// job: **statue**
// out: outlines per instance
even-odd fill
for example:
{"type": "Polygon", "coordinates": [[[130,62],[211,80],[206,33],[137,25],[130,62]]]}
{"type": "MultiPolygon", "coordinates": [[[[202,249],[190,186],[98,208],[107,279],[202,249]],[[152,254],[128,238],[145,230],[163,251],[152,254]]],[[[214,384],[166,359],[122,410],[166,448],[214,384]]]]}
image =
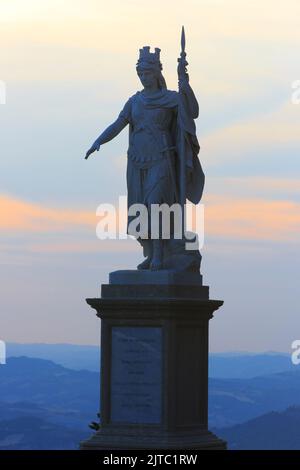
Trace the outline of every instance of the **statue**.
{"type": "MultiPolygon", "coordinates": [[[[168,90],[162,72],[162,65],[160,61],[160,49],[155,47],[155,52],[150,52],[150,47],[146,46],[140,50],[136,71],[144,89],[130,97],[118,117],[96,140],[86,154],[86,159],[104,144],[111,141],[129,124],[129,140],[127,174],[128,208],[137,203],[143,204],[150,209],[153,204],[166,204],[170,207],[174,204],[181,204],[183,236],[179,239],[172,236],[167,240],[160,237],[152,238],[150,228],[145,235],[138,238],[143,248],[145,259],[137,268],[141,270],[167,270],[199,272],[201,256],[198,250],[185,251],[185,209],[186,199],[196,204],[201,200],[204,184],[204,175],[198,158],[199,148],[194,121],[198,116],[199,109],[197,101],[189,82],[189,78],[186,68],[185,37],[184,28],[182,28],[181,47],[181,54],[178,60],[178,74],[179,92],[168,90]]],[[[128,216],[128,225],[133,217],[128,216]]]]}

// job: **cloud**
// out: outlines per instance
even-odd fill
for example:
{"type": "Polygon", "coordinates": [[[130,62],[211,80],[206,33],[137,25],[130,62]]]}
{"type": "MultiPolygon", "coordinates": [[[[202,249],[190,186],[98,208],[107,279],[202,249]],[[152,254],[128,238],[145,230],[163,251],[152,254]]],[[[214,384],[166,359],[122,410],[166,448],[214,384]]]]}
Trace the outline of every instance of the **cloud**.
{"type": "Polygon", "coordinates": [[[62,253],[60,254],[85,253],[132,253],[137,251],[137,246],[129,240],[101,240],[88,240],[86,241],[82,240],[67,242],[60,241],[47,243],[43,242],[28,244],[28,251],[34,253],[62,253]]]}
{"type": "MultiPolygon", "coordinates": [[[[258,0],[225,0],[186,0],[183,6],[182,2],[152,0],[150,9],[148,0],[112,0],[108,3],[100,0],[47,0],[42,1],[36,0],[11,0],[7,2],[1,2],[0,11],[2,21],[39,21],[46,20],[55,22],[90,21],[96,22],[101,25],[100,31],[110,32],[110,24],[117,22],[121,24],[135,23],[135,29],[139,35],[145,34],[148,28],[156,31],[160,29],[165,30],[165,21],[168,17],[169,25],[178,24],[178,16],[186,26],[206,35],[216,34],[227,37],[237,36],[244,37],[251,37],[258,36],[262,39],[270,40],[274,38],[299,38],[298,29],[299,4],[298,0],[286,0],[285,4],[275,3],[271,0],[264,0],[263,4],[258,0]],[[278,29],[278,21],[283,25],[278,29]],[[161,12],[159,17],[157,11],[161,12]]],[[[124,31],[113,30],[114,37],[119,40],[124,31]]],[[[94,30],[85,31],[91,36],[96,34],[94,30]]],[[[133,34],[132,30],[127,30],[125,34],[133,34]]],[[[86,34],[80,39],[85,40],[86,34]]]]}
{"type": "MultiPolygon", "coordinates": [[[[259,116],[255,116],[245,122],[235,123],[211,133],[206,136],[202,139],[202,149],[207,155],[207,165],[216,165],[220,162],[242,160],[249,157],[249,153],[266,155],[266,149],[276,150],[280,147],[286,151],[293,146],[300,149],[299,142],[299,124],[300,108],[289,103],[286,103],[275,112],[269,113],[259,116]]],[[[269,158],[272,159],[272,151],[269,158]]]]}
{"type": "Polygon", "coordinates": [[[241,199],[251,199],[254,194],[256,198],[268,200],[288,200],[298,202],[300,199],[300,179],[294,178],[263,177],[261,176],[252,177],[246,176],[244,177],[213,177],[207,178],[206,188],[204,198],[206,200],[206,195],[213,194],[218,195],[222,197],[229,196],[237,200],[241,199]]]}
{"type": "MultiPolygon", "coordinates": [[[[25,235],[23,248],[26,252],[39,253],[86,253],[96,251],[101,251],[113,253],[136,251],[132,240],[107,240],[101,241],[96,239],[95,230],[96,225],[99,220],[95,214],[78,210],[51,208],[33,204],[5,196],[0,196],[0,208],[1,212],[0,227],[2,231],[12,235],[11,240],[2,245],[7,253],[14,251],[8,247],[13,243],[13,236],[25,235]]],[[[262,198],[234,197],[227,194],[208,194],[205,198],[205,235],[209,236],[239,240],[281,242],[299,242],[300,224],[300,203],[284,200],[267,200],[262,198]]],[[[126,219],[126,210],[116,208],[115,214],[111,214],[107,219],[112,225],[117,221],[123,224],[126,219]]],[[[281,181],[275,180],[274,185],[279,186],[281,181]]],[[[21,251],[23,247],[18,246],[17,250],[21,251]]]]}
{"type": "Polygon", "coordinates": [[[0,195],[0,229],[7,231],[37,232],[41,233],[46,232],[52,232],[63,231],[75,225],[79,226],[88,227],[95,225],[96,219],[95,214],[88,212],[64,209],[46,207],[41,205],[27,202],[4,195],[0,195]]]}
{"type": "Polygon", "coordinates": [[[98,215],[94,212],[63,208],[64,209],[35,204],[5,195],[0,195],[0,228],[3,237],[8,234],[7,241],[0,244],[0,251],[11,256],[14,252],[39,253],[78,253],[103,252],[114,253],[135,251],[135,247],[131,240],[100,240],[96,238],[96,226],[105,216],[105,223],[109,224],[110,231],[117,230],[119,225],[126,233],[127,212],[117,207],[114,211],[108,213],[104,210],[98,215]],[[21,236],[21,244],[15,244],[14,240],[20,240],[21,236]]]}
{"type": "Polygon", "coordinates": [[[242,240],[257,241],[257,240],[275,242],[300,242],[300,203],[281,200],[273,200],[244,198],[235,198],[228,196],[210,195],[206,197],[205,212],[205,234],[209,236],[220,237],[225,237],[242,240]]]}

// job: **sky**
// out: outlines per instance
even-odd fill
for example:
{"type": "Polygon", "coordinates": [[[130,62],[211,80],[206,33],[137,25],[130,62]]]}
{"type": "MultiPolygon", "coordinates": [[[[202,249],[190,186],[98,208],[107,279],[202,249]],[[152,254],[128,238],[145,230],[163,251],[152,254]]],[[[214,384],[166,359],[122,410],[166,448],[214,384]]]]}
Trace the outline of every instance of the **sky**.
{"type": "Polygon", "coordinates": [[[207,178],[203,200],[205,211],[205,242],[202,251],[202,272],[205,284],[210,286],[211,298],[224,300],[224,304],[210,324],[210,346],[212,351],[291,351],[291,343],[300,337],[298,298],[299,289],[300,173],[300,105],[292,103],[293,83],[300,78],[299,52],[300,44],[299,26],[300,0],[282,2],[250,0],[192,0],[180,1],[110,0],[0,0],[0,82],[6,87],[6,104],[0,104],[0,338],[8,342],[31,342],[99,344],[99,321],[84,299],[99,296],[101,283],[107,282],[109,272],[119,269],[134,269],[143,256],[134,240],[97,240],[95,232],[97,222],[96,209],[100,203],[116,204],[120,195],[126,195],[126,155],[128,134],[126,130],[87,161],[83,159],[86,151],[103,129],[115,119],[129,97],[141,88],[135,70],[139,48],[148,45],[160,48],[168,88],[177,90],[176,64],[180,48],[180,25],[185,24],[190,81],[199,102],[200,114],[196,125],[201,148],[200,159],[207,178]]]}

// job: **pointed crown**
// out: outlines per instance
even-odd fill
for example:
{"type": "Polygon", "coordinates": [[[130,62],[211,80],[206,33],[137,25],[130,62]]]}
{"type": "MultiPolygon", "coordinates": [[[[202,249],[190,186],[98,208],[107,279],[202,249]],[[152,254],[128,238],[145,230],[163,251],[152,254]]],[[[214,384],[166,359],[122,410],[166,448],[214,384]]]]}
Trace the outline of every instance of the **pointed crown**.
{"type": "Polygon", "coordinates": [[[137,67],[141,67],[143,66],[149,68],[153,68],[157,69],[162,70],[162,65],[160,61],[160,51],[162,51],[158,48],[155,48],[155,52],[150,52],[150,46],[144,46],[143,48],[139,50],[139,58],[137,63],[137,67]]]}

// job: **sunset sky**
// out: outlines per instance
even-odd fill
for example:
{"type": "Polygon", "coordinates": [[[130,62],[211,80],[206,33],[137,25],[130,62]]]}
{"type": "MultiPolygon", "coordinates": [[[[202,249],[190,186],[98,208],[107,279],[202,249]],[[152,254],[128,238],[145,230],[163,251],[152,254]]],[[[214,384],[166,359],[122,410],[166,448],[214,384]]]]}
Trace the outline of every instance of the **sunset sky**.
{"type": "Polygon", "coordinates": [[[0,104],[0,136],[1,148],[0,171],[0,339],[9,342],[33,342],[97,344],[99,323],[84,298],[99,296],[101,283],[106,282],[110,271],[135,267],[143,256],[133,240],[100,241],[96,237],[96,208],[101,203],[117,203],[119,195],[126,195],[125,175],[128,134],[127,130],[85,162],[84,153],[104,128],[114,120],[129,97],[141,88],[135,70],[139,47],[146,45],[160,48],[168,88],[177,89],[176,65],[180,47],[180,30],[183,23],[186,30],[190,80],[200,105],[200,115],[197,121],[198,136],[201,146],[200,159],[206,174],[205,203],[205,240],[202,269],[205,284],[210,286],[211,297],[225,302],[211,323],[211,350],[216,351],[246,350],[251,351],[275,350],[289,352],[292,341],[300,338],[300,325],[298,303],[300,268],[300,105],[292,104],[292,83],[300,79],[299,0],[276,2],[268,0],[166,0],[162,1],[128,0],[0,0],[0,80],[6,83],[6,104],[0,104]]]}

